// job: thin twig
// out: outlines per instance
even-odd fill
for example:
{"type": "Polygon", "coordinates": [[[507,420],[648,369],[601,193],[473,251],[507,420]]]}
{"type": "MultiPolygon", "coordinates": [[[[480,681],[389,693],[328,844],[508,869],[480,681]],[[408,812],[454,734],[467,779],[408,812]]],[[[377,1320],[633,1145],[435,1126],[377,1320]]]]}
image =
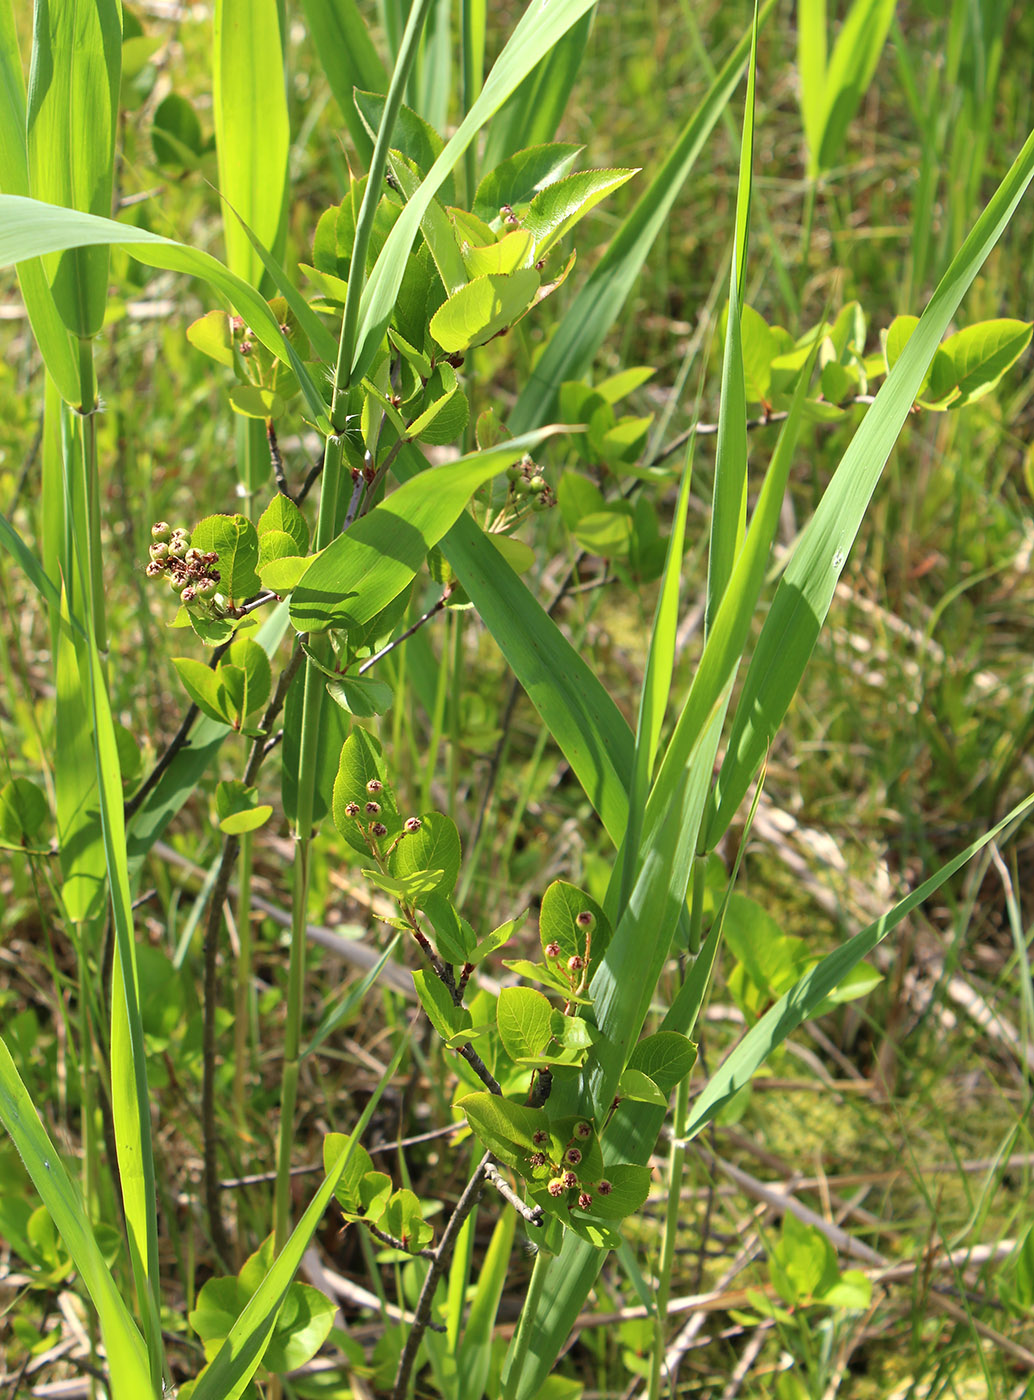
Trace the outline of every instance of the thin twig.
{"type": "Polygon", "coordinates": [[[453,590],[449,585],[433,606],[429,609],[399,636],[389,642],[379,651],[362,663],[356,673],[361,676],[375,664],[408,639],[431,620],[445,608],[453,590]]]}
{"type": "Polygon", "coordinates": [[[267,439],[276,482],[279,492],[297,505],[289,490],[284,470],[282,457],[279,449],[275,427],[273,420],[269,419],[266,423],[267,439]]]}
{"type": "Polygon", "coordinates": [[[411,1373],[421,1341],[430,1321],[430,1313],[438,1283],[450,1262],[460,1230],[480,1195],[486,1169],[491,1161],[491,1155],[486,1153],[470,1178],[455,1208],[435,1253],[435,1257],[427,1273],[416,1305],[413,1323],[406,1340],[399,1362],[392,1400],[406,1400],[411,1373]]]}
{"type": "Polygon", "coordinates": [[[437,1252],[433,1249],[411,1250],[404,1241],[394,1236],[368,1221],[364,1223],[371,1234],[386,1245],[401,1252],[417,1257],[422,1257],[434,1260],[437,1252]]]}
{"type": "Polygon", "coordinates": [[[530,1206],[519,1197],[504,1179],[493,1162],[489,1161],[484,1165],[484,1174],[486,1179],[526,1222],[540,1228],[544,1223],[542,1208],[538,1205],[530,1206]]]}
{"type": "Polygon", "coordinates": [[[296,505],[301,505],[322,473],[324,464],[322,455],[320,455],[307,474],[295,500],[296,505]]]}
{"type": "MultiPolygon", "coordinates": [[[[675,453],[691,439],[697,437],[708,437],[717,435],[719,428],[717,423],[698,423],[687,428],[658,451],[653,459],[655,463],[675,453]]],[[[770,411],[756,418],[747,420],[746,425],[747,429],[756,429],[785,421],[788,416],[788,411],[770,411]]],[[[874,401],[874,395],[855,395],[837,407],[846,408],[857,405],[871,405],[874,401]]]]}

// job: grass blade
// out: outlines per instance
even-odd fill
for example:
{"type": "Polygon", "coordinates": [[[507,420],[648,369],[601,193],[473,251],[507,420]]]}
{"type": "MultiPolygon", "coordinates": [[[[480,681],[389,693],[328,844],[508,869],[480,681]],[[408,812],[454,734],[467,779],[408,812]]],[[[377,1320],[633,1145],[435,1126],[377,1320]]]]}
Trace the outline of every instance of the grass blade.
{"type": "Polygon", "coordinates": [[[124,1303],[92,1232],[83,1200],[41,1122],[5,1042],[0,1037],[0,1120],[10,1135],[43,1202],[70,1253],[97,1312],[104,1341],[112,1387],[113,1400],[139,1400],[159,1393],[152,1387],[144,1342],[124,1303]]]}
{"type": "Polygon", "coordinates": [[[716,790],[716,810],[705,837],[711,850],[727,827],[784,716],[799,683],[833,597],[838,578],[869,501],[939,343],[970,284],[1007,225],[1034,172],[1034,136],[1033,132],[947,270],[915,329],[850,444],[811,520],[805,529],[777,589],[746,676],[716,790]]]}
{"type": "Polygon", "coordinates": [[[578,21],[524,80],[495,116],[490,124],[483,162],[483,169],[491,170],[518,150],[554,140],[582,62],[594,16],[590,11],[578,21]]]}
{"type": "Polygon", "coordinates": [[[262,279],[262,263],[232,210],[236,212],[264,245],[278,254],[284,227],[287,163],[290,137],[284,75],[284,58],[278,0],[216,0],[213,29],[213,119],[218,160],[220,193],[231,208],[223,210],[227,267],[256,287],[262,279]]]}
{"type": "MultiPolygon", "coordinates": [[[[34,13],[33,47],[27,103],[27,152],[30,189],[36,198],[105,217],[111,212],[122,42],[121,16],[119,0],[67,0],[59,5],[36,5],[34,13]],[[70,120],[71,113],[80,114],[80,119],[70,120]]],[[[48,267],[57,308],[72,333],[86,339],[100,331],[107,299],[108,253],[105,247],[75,248],[48,267]]]]}
{"type": "Polygon", "coordinates": [[[354,383],[369,366],[395,305],[409,253],[423,217],[433,197],[477,133],[549,49],[591,6],[595,0],[556,0],[544,11],[538,0],[533,0],[517,25],[489,75],[479,96],[392,228],[363,291],[358,333],[349,376],[354,383]]]}
{"type": "MultiPolygon", "coordinates": [[[[752,30],[746,31],[705,96],[676,139],[669,154],[607,248],[600,261],[566,312],[560,325],[532,371],[507,422],[510,430],[518,434],[549,419],[562,381],[583,377],[626,301],[661,230],[666,226],[677,198],[713,128],[739,82],[749,57],[752,30]]],[[[765,23],[776,0],[766,0],[759,13],[759,25],[765,23]]]]}
{"type": "Polygon", "coordinates": [[[372,140],[356,109],[353,99],[353,89],[381,93],[387,90],[388,78],[354,0],[302,0],[302,6],[316,53],[345,122],[356,150],[364,165],[368,166],[373,148],[372,140]]]}
{"type": "Polygon", "coordinates": [[[757,27],[757,12],[755,8],[739,168],[736,212],[730,275],[730,290],[719,409],[708,563],[705,632],[710,628],[727,586],[743,537],[746,515],[747,461],[746,395],[741,336],[741,312],[749,238],[749,212],[751,195],[757,27]]]}

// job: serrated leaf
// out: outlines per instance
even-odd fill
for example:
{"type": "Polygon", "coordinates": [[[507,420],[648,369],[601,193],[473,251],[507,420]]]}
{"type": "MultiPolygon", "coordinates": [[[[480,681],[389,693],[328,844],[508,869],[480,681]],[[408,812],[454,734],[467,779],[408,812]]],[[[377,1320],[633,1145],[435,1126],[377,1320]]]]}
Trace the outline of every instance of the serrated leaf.
{"type": "Polygon", "coordinates": [[[474,278],[490,274],[507,274],[531,265],[535,254],[535,239],[529,230],[518,229],[485,246],[475,246],[461,245],[461,251],[468,276],[474,278]]]}
{"type": "Polygon", "coordinates": [[[421,1202],[414,1192],[405,1188],[394,1193],[388,1203],[380,1222],[381,1228],[401,1242],[409,1252],[416,1252],[426,1247],[433,1238],[433,1228],[423,1219],[421,1202]]]}
{"type": "Polygon", "coordinates": [[[565,881],[557,880],[550,885],[543,896],[540,913],[539,934],[544,956],[549,964],[565,966],[572,955],[584,956],[588,944],[590,956],[588,974],[584,980],[587,986],[610,940],[610,925],[600,906],[583,891],[565,881]],[[590,914],[595,922],[590,930],[582,929],[576,921],[579,914],[590,914]],[[552,943],[559,946],[559,954],[554,958],[546,951],[552,943]]]}
{"type": "Polygon", "coordinates": [[[526,910],[516,918],[504,922],[478,942],[475,949],[469,954],[470,960],[474,965],[479,964],[486,957],[500,948],[511,938],[514,932],[522,926],[527,916],[526,910]]]}
{"type": "Polygon", "coordinates": [[[489,223],[500,221],[503,205],[509,206],[515,213],[548,186],[566,175],[583,146],[551,143],[528,148],[510,156],[483,177],[476,191],[473,207],[474,214],[489,223]]]}
{"type": "Polygon", "coordinates": [[[533,302],[540,285],[540,276],[535,269],[522,269],[510,274],[492,274],[475,278],[452,295],[440,306],[431,319],[429,328],[432,336],[446,353],[457,353],[482,344],[518,320],[533,302]]]}
{"type": "Polygon", "coordinates": [[[304,555],[309,546],[310,534],[308,524],[303,514],[296,504],[283,494],[278,493],[263,512],[257,524],[257,531],[260,541],[269,531],[279,531],[289,536],[296,546],[292,553],[304,555]]]}
{"type": "Polygon", "coordinates": [[[536,242],[535,255],[540,259],[582,218],[605,197],[619,188],[638,172],[635,168],[575,172],[564,176],[536,194],[520,218],[521,225],[533,234],[536,242]]]}

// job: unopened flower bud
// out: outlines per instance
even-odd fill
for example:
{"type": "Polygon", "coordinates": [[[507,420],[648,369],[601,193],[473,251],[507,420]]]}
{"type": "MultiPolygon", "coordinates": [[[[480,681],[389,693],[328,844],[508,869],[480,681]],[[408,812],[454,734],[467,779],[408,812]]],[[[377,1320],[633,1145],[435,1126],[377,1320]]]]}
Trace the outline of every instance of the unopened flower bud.
{"type": "Polygon", "coordinates": [[[546,945],[545,951],[547,956],[551,958],[558,958],[560,955],[560,946],[555,940],[546,945]]]}
{"type": "Polygon", "coordinates": [[[383,823],[377,822],[372,825],[370,829],[372,835],[378,838],[383,837],[387,835],[387,828],[383,823]]]}
{"type": "Polygon", "coordinates": [[[578,913],[575,917],[575,923],[580,929],[591,932],[595,928],[596,922],[595,916],[591,911],[585,910],[578,913]]]}
{"type": "Polygon", "coordinates": [[[548,1183],[547,1189],[550,1195],[554,1197],[559,1197],[564,1193],[565,1187],[565,1182],[563,1177],[552,1178],[548,1183]]]}
{"type": "Polygon", "coordinates": [[[375,794],[381,791],[383,787],[383,783],[378,778],[373,778],[367,782],[366,787],[367,792],[371,794],[375,794]]]}
{"type": "Polygon", "coordinates": [[[157,543],[166,543],[171,538],[172,532],[171,526],[166,522],[160,521],[154,523],[151,528],[152,539],[157,543]]]}
{"type": "Polygon", "coordinates": [[[567,964],[568,969],[573,972],[582,970],[584,966],[584,959],[578,954],[574,954],[568,959],[567,964]]]}
{"type": "Polygon", "coordinates": [[[581,1210],[588,1211],[592,1204],[592,1195],[585,1191],[579,1193],[578,1201],[578,1205],[581,1210]]]}
{"type": "Polygon", "coordinates": [[[413,834],[420,830],[422,825],[420,818],[416,817],[410,817],[404,823],[404,831],[410,834],[413,834]]]}
{"type": "Polygon", "coordinates": [[[353,801],[345,805],[345,814],[350,817],[355,817],[359,815],[360,808],[358,804],[353,801]]]}
{"type": "Polygon", "coordinates": [[[364,809],[367,815],[373,816],[379,814],[381,810],[380,804],[372,800],[365,803],[364,809]]]}

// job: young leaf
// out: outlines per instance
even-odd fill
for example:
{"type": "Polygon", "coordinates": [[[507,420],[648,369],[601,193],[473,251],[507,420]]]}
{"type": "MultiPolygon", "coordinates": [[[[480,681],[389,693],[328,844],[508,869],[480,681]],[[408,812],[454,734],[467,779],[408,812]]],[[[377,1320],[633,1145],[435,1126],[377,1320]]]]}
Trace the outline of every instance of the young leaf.
{"type": "Polygon", "coordinates": [[[256,571],[258,560],[258,536],[254,525],[244,515],[214,515],[203,518],[194,528],[191,534],[191,546],[202,552],[215,552],[218,556],[216,567],[220,576],[220,590],[235,602],[242,602],[259,591],[262,586],[256,571]]]}
{"type": "Polygon", "coordinates": [[[660,1031],[641,1040],[636,1046],[629,1061],[629,1067],[646,1073],[666,1097],[690,1073],[696,1060],[696,1045],[684,1035],[671,1031],[660,1031]]]}
{"type": "Polygon", "coordinates": [[[447,816],[437,811],[422,815],[420,829],[412,833],[403,832],[392,858],[392,873],[401,878],[413,872],[435,868],[441,871],[440,883],[433,892],[446,897],[451,894],[458,876],[461,862],[461,848],[459,835],[455,823],[447,816]]]}
{"type": "Polygon", "coordinates": [[[486,342],[518,320],[533,302],[540,285],[540,275],[532,267],[507,274],[496,273],[475,278],[449,297],[435,313],[430,322],[430,333],[447,354],[457,353],[486,342]]]}
{"type": "Polygon", "coordinates": [[[269,531],[283,532],[290,537],[296,547],[290,552],[303,556],[309,548],[309,528],[304,516],[295,503],[285,496],[278,493],[272,500],[260,517],[257,527],[260,542],[269,531]]]}
{"type": "Polygon", "coordinates": [[[527,1158],[550,1143],[550,1125],[543,1110],[515,1104],[498,1095],[478,1092],[458,1100],[457,1105],[464,1112],[473,1131],[485,1146],[500,1160],[527,1176],[532,1170],[527,1158]]]}
{"type": "Polygon", "coordinates": [[[449,991],[433,972],[416,969],[413,973],[414,984],[424,1010],[437,1033],[446,1041],[470,1031],[472,1024],[470,1012],[464,1007],[455,1004],[449,991]]]}

